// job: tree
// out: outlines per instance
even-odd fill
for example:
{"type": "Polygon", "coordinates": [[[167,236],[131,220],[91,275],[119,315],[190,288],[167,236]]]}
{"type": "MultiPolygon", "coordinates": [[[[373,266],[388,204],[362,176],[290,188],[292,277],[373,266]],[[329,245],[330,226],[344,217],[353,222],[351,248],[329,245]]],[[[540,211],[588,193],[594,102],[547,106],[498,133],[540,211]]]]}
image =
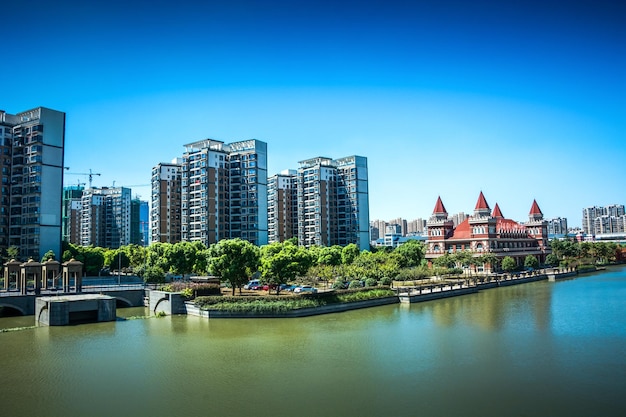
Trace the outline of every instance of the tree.
{"type": "Polygon", "coordinates": [[[527,255],[524,262],[524,266],[529,269],[534,269],[538,268],[539,264],[539,262],[537,258],[533,255],[527,255]]]}
{"type": "Polygon", "coordinates": [[[483,265],[487,264],[489,265],[492,272],[494,272],[497,268],[499,262],[499,258],[494,254],[490,252],[486,252],[488,253],[484,253],[477,258],[477,262],[482,263],[483,265]]]}
{"type": "Polygon", "coordinates": [[[444,254],[438,257],[433,260],[433,265],[437,267],[444,268],[451,268],[455,266],[455,261],[450,254],[446,253],[444,253],[444,254]]]}
{"type": "Polygon", "coordinates": [[[313,263],[313,259],[306,249],[295,245],[289,241],[281,243],[277,242],[261,247],[261,271],[263,279],[270,284],[275,285],[277,296],[280,292],[280,285],[295,279],[298,276],[304,276],[313,263]]]}
{"type": "Polygon", "coordinates": [[[10,246],[7,250],[7,254],[9,259],[15,259],[17,260],[19,256],[19,251],[20,253],[19,247],[12,245],[14,246],[10,246]]]}
{"type": "Polygon", "coordinates": [[[451,258],[454,260],[455,264],[454,266],[460,268],[465,268],[471,265],[476,262],[471,251],[467,250],[462,251],[458,251],[451,255],[451,258]]]}
{"type": "Polygon", "coordinates": [[[555,266],[559,265],[559,260],[557,256],[555,254],[551,253],[546,256],[546,264],[554,267],[555,266]]]}
{"type": "Polygon", "coordinates": [[[327,247],[321,247],[318,254],[317,263],[319,265],[336,266],[342,264],[342,248],[337,245],[327,247]]]}
{"type": "Polygon", "coordinates": [[[345,246],[342,250],[342,255],[341,253],[342,263],[345,265],[349,265],[353,263],[353,262],[360,253],[360,250],[356,244],[352,243],[345,246]]]}
{"type": "Polygon", "coordinates": [[[209,258],[208,263],[209,271],[213,274],[220,277],[221,280],[230,283],[233,296],[235,293],[235,289],[239,287],[240,295],[242,286],[248,281],[252,273],[257,272],[259,265],[259,248],[248,241],[239,238],[222,240],[210,246],[208,250],[209,258]]]}
{"type": "Polygon", "coordinates": [[[149,283],[161,283],[165,282],[165,273],[161,267],[157,266],[150,266],[145,269],[144,275],[144,282],[149,283]]]}
{"type": "Polygon", "coordinates": [[[170,271],[175,274],[190,274],[193,270],[195,264],[198,251],[198,248],[189,242],[179,242],[167,247],[164,254],[170,267],[170,271]]]}
{"type": "Polygon", "coordinates": [[[393,250],[393,253],[398,255],[398,260],[400,268],[419,266],[421,262],[424,257],[424,251],[425,249],[423,243],[416,240],[408,240],[408,241],[400,245],[393,250]]]}
{"type": "Polygon", "coordinates": [[[502,261],[502,268],[505,272],[509,272],[513,270],[517,267],[516,261],[511,257],[510,256],[506,256],[502,261]]]}
{"type": "Polygon", "coordinates": [[[54,251],[50,250],[48,250],[43,256],[41,260],[42,263],[47,261],[49,260],[53,260],[55,259],[55,255],[54,251]]]}

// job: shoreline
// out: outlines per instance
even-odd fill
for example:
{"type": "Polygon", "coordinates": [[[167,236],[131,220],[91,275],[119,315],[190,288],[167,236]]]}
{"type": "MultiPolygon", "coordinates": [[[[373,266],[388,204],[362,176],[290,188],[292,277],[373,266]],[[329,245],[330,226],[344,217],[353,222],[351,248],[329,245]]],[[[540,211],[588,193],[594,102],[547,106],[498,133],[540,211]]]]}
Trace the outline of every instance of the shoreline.
{"type": "Polygon", "coordinates": [[[218,310],[204,310],[197,307],[191,302],[184,302],[185,314],[209,319],[232,318],[296,318],[335,313],[398,303],[407,304],[429,301],[477,293],[483,290],[546,280],[554,281],[587,273],[602,271],[602,269],[580,271],[572,270],[555,270],[538,273],[523,274],[519,276],[505,276],[500,279],[492,277],[479,278],[481,282],[472,283],[444,284],[436,284],[426,288],[420,288],[418,293],[415,288],[398,288],[396,296],[349,303],[341,303],[315,307],[291,310],[281,313],[271,313],[265,314],[238,312],[229,312],[218,310]],[[402,293],[402,289],[407,291],[402,293]]]}

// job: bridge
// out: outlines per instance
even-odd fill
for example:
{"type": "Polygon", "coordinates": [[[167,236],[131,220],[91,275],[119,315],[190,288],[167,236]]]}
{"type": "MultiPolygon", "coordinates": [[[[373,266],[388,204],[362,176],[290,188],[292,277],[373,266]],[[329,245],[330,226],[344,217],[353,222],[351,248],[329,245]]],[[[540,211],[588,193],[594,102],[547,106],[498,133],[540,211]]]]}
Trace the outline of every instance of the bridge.
{"type": "MultiPolygon", "coordinates": [[[[83,285],[80,293],[85,294],[100,294],[110,296],[115,298],[117,307],[135,307],[144,306],[144,299],[146,288],[143,283],[133,283],[129,284],[105,284],[83,285]]],[[[24,295],[17,291],[0,291],[0,308],[9,309],[13,312],[19,315],[34,315],[36,300],[39,297],[44,297],[76,294],[76,292],[64,292],[54,288],[45,290],[41,290],[37,292],[33,289],[24,295]]]]}

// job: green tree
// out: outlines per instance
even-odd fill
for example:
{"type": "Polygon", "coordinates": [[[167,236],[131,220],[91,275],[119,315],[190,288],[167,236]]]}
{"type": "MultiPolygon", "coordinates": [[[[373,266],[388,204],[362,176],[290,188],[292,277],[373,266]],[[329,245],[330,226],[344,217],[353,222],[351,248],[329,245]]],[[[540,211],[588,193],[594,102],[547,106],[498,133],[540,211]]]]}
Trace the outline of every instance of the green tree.
{"type": "Polygon", "coordinates": [[[136,244],[129,244],[131,245],[124,246],[123,249],[126,255],[129,260],[129,267],[136,268],[144,266],[146,259],[146,248],[136,244]]]}
{"type": "Polygon", "coordinates": [[[424,256],[425,247],[424,247],[423,243],[416,240],[408,240],[408,241],[396,247],[393,251],[393,253],[398,255],[398,259],[399,267],[403,268],[410,267],[419,266],[424,256]]]}
{"type": "Polygon", "coordinates": [[[452,268],[454,267],[456,262],[454,258],[448,253],[444,253],[444,254],[438,257],[433,260],[433,265],[440,268],[452,268]]]}
{"type": "Polygon", "coordinates": [[[42,263],[47,261],[49,260],[53,260],[55,259],[55,255],[54,251],[50,250],[48,250],[43,256],[41,260],[42,263]]]}
{"type": "Polygon", "coordinates": [[[20,253],[19,247],[12,245],[7,250],[7,254],[9,259],[14,259],[18,260],[19,258],[19,251],[20,253]]]}
{"type": "Polygon", "coordinates": [[[546,264],[554,267],[555,266],[559,265],[559,260],[557,256],[555,254],[551,253],[546,256],[546,264]]]}
{"type": "Polygon", "coordinates": [[[295,279],[298,276],[304,276],[313,264],[313,259],[307,250],[303,247],[295,246],[290,240],[282,243],[274,243],[261,247],[261,266],[260,270],[265,281],[276,286],[277,296],[280,292],[280,285],[295,279]]]}
{"type": "Polygon", "coordinates": [[[356,244],[352,243],[344,247],[343,246],[341,258],[342,256],[342,264],[347,265],[349,265],[353,263],[353,262],[360,253],[360,250],[356,244]]]}
{"type": "Polygon", "coordinates": [[[165,273],[161,267],[157,266],[150,266],[145,269],[144,275],[144,281],[147,283],[161,283],[165,282],[165,273]]]}
{"type": "Polygon", "coordinates": [[[210,271],[213,275],[219,276],[221,280],[230,283],[233,296],[235,293],[235,289],[239,287],[240,295],[242,286],[248,281],[252,273],[257,272],[259,265],[259,248],[248,241],[239,238],[222,240],[210,246],[208,250],[209,254],[208,266],[210,271]]]}
{"type": "Polygon", "coordinates": [[[534,269],[538,268],[539,264],[539,262],[537,258],[533,255],[527,255],[525,258],[524,265],[525,267],[530,269],[534,269]]]}
{"type": "Polygon", "coordinates": [[[155,242],[150,245],[147,249],[146,254],[146,267],[158,266],[162,270],[165,272],[169,271],[170,267],[167,257],[165,255],[171,245],[170,243],[159,242],[155,242]]]}
{"type": "Polygon", "coordinates": [[[317,260],[317,264],[319,265],[336,266],[342,264],[342,248],[337,245],[327,247],[321,247],[318,254],[317,260]]]}
{"type": "Polygon", "coordinates": [[[492,272],[495,272],[497,269],[499,261],[499,258],[494,254],[490,252],[487,252],[482,254],[478,257],[476,261],[483,264],[484,265],[488,264],[489,265],[492,272]]]}
{"type": "Polygon", "coordinates": [[[455,265],[454,266],[458,268],[466,268],[475,263],[476,261],[473,256],[472,252],[468,250],[458,251],[451,255],[451,257],[454,261],[455,265]]]}
{"type": "Polygon", "coordinates": [[[172,273],[184,275],[193,272],[193,269],[196,262],[196,258],[198,251],[198,247],[193,245],[191,242],[179,242],[167,247],[164,253],[165,256],[169,265],[169,269],[172,273]]]}
{"type": "Polygon", "coordinates": [[[502,268],[505,272],[509,272],[513,270],[517,267],[516,261],[511,257],[510,256],[506,256],[502,261],[502,268]]]}

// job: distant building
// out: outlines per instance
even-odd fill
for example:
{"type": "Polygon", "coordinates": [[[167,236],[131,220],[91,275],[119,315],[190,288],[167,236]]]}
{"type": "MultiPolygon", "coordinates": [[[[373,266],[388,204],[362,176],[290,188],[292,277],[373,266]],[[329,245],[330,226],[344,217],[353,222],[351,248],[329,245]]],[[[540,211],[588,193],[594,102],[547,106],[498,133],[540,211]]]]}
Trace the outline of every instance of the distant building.
{"type": "Polygon", "coordinates": [[[399,232],[400,236],[406,236],[407,232],[407,221],[404,219],[400,218],[396,218],[396,219],[391,220],[387,223],[390,225],[396,225],[400,226],[400,228],[399,232]]]}
{"type": "Polygon", "coordinates": [[[107,248],[117,248],[131,243],[131,189],[123,187],[108,188],[89,188],[84,190],[81,203],[81,233],[80,246],[86,246],[92,245],[107,248]]]}
{"type": "Polygon", "coordinates": [[[452,220],[455,227],[462,223],[470,216],[468,215],[463,212],[460,212],[450,216],[451,220],[452,220]]]}
{"type": "Polygon", "coordinates": [[[383,239],[383,246],[395,248],[399,244],[399,240],[402,236],[402,230],[400,225],[396,224],[393,224],[386,227],[385,233],[383,239]]]}
{"type": "Polygon", "coordinates": [[[0,160],[0,170],[2,177],[0,204],[0,249],[6,249],[12,246],[19,248],[20,257],[40,260],[47,251],[52,250],[59,260],[61,256],[63,176],[65,129],[65,113],[41,107],[12,115],[0,110],[0,145],[3,156],[0,160]]]}
{"type": "Polygon", "coordinates": [[[548,229],[548,234],[551,236],[564,236],[568,234],[568,230],[567,219],[559,217],[557,218],[547,219],[548,229]]]}
{"type": "Polygon", "coordinates": [[[147,201],[143,201],[138,198],[133,198],[131,201],[131,216],[130,225],[131,229],[130,234],[131,235],[130,242],[132,244],[142,246],[146,246],[148,241],[146,239],[148,235],[148,225],[149,221],[148,219],[149,209],[147,201]]]}
{"type": "Polygon", "coordinates": [[[63,192],[62,225],[62,241],[79,245],[81,233],[80,232],[82,205],[82,199],[84,188],[80,185],[64,187],[63,192]]]}
{"type": "Polygon", "coordinates": [[[603,207],[589,207],[583,209],[583,216],[582,221],[584,234],[596,236],[601,235],[622,234],[626,232],[626,218],[624,205],[610,205],[603,207]]]}
{"type": "Polygon", "coordinates": [[[297,170],[285,170],[280,173],[268,178],[268,243],[281,242],[298,236],[298,211],[297,188],[297,170]]]}
{"type": "Polygon", "coordinates": [[[426,226],[426,222],[423,218],[420,218],[407,222],[407,234],[412,236],[424,234],[426,226]]]}
{"type": "Polygon", "coordinates": [[[141,245],[144,246],[148,246],[150,243],[150,209],[148,201],[140,201],[140,210],[139,219],[140,223],[141,245]]]}
{"type": "MultiPolygon", "coordinates": [[[[518,265],[523,265],[526,256],[531,255],[535,256],[540,263],[545,263],[545,256],[549,253],[547,224],[537,203],[533,201],[529,215],[529,221],[523,224],[504,217],[497,203],[492,212],[482,192],[481,192],[472,215],[456,226],[446,210],[440,197],[437,201],[432,216],[427,222],[428,232],[426,259],[432,261],[446,253],[454,253],[460,251],[472,251],[476,256],[489,252],[501,259],[508,256],[514,259],[518,265]]],[[[477,265],[478,270],[489,269],[490,265],[477,265]]]]}
{"type": "Polygon", "coordinates": [[[382,220],[372,220],[374,221],[370,221],[370,241],[374,242],[380,238],[384,236],[385,231],[388,224],[386,221],[382,220]]]}

